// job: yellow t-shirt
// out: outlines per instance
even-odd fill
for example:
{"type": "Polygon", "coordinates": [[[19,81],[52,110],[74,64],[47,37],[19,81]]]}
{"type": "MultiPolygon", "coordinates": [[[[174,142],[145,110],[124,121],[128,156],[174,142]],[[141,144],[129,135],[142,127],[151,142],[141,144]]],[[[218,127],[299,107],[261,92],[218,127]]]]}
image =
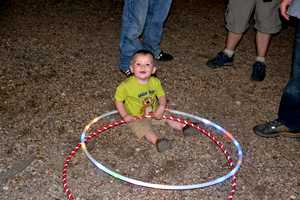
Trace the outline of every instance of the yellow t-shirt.
{"type": "Polygon", "coordinates": [[[125,106],[126,111],[131,115],[136,116],[140,116],[144,115],[145,109],[149,110],[149,107],[153,111],[157,110],[158,104],[158,98],[166,95],[162,87],[159,79],[155,77],[150,77],[148,83],[144,84],[139,83],[137,79],[133,75],[122,82],[117,88],[115,95],[115,100],[118,102],[123,102],[125,106]]]}

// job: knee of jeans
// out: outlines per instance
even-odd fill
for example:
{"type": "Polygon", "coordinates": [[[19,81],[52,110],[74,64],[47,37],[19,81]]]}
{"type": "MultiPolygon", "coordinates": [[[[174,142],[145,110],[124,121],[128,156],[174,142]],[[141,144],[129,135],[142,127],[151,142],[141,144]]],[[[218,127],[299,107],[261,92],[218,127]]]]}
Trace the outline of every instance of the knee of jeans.
{"type": "Polygon", "coordinates": [[[300,82],[295,80],[290,80],[285,89],[285,93],[289,94],[290,95],[298,95],[300,98],[300,82]]]}
{"type": "Polygon", "coordinates": [[[126,37],[125,38],[131,39],[129,40],[134,40],[138,39],[141,35],[143,31],[143,28],[139,26],[130,26],[132,27],[127,27],[122,30],[122,34],[126,37]]]}

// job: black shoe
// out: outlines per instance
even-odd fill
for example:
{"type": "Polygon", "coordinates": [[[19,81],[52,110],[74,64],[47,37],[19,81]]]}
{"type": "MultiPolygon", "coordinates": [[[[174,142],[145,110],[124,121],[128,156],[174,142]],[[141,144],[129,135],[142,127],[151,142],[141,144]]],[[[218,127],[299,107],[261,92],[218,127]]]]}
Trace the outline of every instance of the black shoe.
{"type": "Polygon", "coordinates": [[[212,58],[207,61],[207,66],[211,68],[219,68],[225,66],[231,66],[233,63],[233,57],[234,56],[230,57],[222,51],[220,52],[216,55],[216,56],[212,58]]]}
{"type": "Polygon", "coordinates": [[[262,137],[274,137],[278,136],[282,134],[283,135],[288,134],[292,134],[296,136],[298,135],[300,138],[300,130],[292,130],[287,127],[277,119],[274,120],[269,122],[263,123],[265,124],[260,124],[254,127],[253,130],[255,133],[256,134],[262,137]]]}
{"type": "Polygon", "coordinates": [[[184,137],[195,136],[199,136],[200,133],[197,131],[198,130],[188,125],[187,125],[183,127],[182,132],[183,130],[183,135],[184,137]]]}
{"type": "Polygon", "coordinates": [[[172,141],[169,140],[165,138],[160,138],[162,139],[158,139],[156,143],[156,147],[157,151],[161,153],[167,150],[172,148],[172,141]]]}
{"type": "Polygon", "coordinates": [[[130,70],[130,69],[123,71],[125,70],[120,69],[120,71],[128,77],[132,75],[131,71],[130,70]]]}
{"type": "Polygon", "coordinates": [[[266,67],[265,63],[257,61],[252,65],[252,69],[251,80],[258,81],[263,81],[266,75],[266,67]]]}
{"type": "Polygon", "coordinates": [[[161,61],[168,61],[173,60],[174,57],[170,54],[166,53],[162,51],[161,51],[159,55],[155,57],[156,60],[161,61]]]}

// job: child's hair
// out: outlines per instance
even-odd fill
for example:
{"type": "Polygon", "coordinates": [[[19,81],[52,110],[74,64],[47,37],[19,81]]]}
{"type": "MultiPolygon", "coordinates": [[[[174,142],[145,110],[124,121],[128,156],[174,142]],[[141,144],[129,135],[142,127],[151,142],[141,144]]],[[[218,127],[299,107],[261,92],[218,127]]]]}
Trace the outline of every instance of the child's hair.
{"type": "Polygon", "coordinates": [[[136,51],[133,55],[131,61],[132,63],[133,61],[137,55],[149,55],[153,58],[153,62],[155,62],[155,58],[154,60],[155,57],[154,54],[150,51],[148,50],[143,49],[136,51]]]}
{"type": "Polygon", "coordinates": [[[138,54],[147,55],[151,55],[154,59],[154,55],[151,51],[143,49],[142,49],[137,51],[136,51],[133,56],[137,55],[138,54]]]}

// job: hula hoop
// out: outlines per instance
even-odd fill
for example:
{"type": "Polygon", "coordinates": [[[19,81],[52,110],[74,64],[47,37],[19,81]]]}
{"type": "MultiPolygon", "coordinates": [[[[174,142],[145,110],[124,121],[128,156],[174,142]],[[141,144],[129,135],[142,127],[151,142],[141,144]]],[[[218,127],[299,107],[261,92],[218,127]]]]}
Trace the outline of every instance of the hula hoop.
{"type": "MultiPolygon", "coordinates": [[[[218,141],[214,135],[208,131],[200,127],[189,120],[184,119],[172,116],[168,116],[164,115],[162,119],[167,119],[179,122],[190,126],[196,129],[199,133],[203,134],[216,144],[223,153],[227,161],[230,171],[225,175],[207,182],[187,185],[169,185],[157,184],[145,182],[127,177],[117,173],[115,171],[111,170],[93,158],[87,149],[85,142],[89,141],[94,137],[96,137],[103,132],[109,129],[127,123],[123,120],[118,120],[113,122],[98,129],[89,135],[85,136],[91,126],[99,120],[117,113],[117,111],[112,111],[104,114],[92,120],[84,129],[80,138],[82,143],[78,143],[64,162],[63,177],[64,190],[70,200],[75,200],[71,192],[68,187],[67,180],[67,174],[68,164],[71,159],[79,149],[81,147],[83,151],[90,161],[98,168],[108,174],[116,178],[129,183],[141,186],[153,188],[157,189],[174,190],[183,190],[203,188],[224,182],[226,180],[232,177],[231,186],[231,190],[227,198],[228,200],[233,199],[233,196],[236,190],[236,174],[240,167],[242,162],[243,155],[242,150],[240,145],[234,137],[227,131],[218,125],[206,119],[190,114],[174,110],[168,109],[170,113],[187,117],[203,123],[208,126],[215,128],[217,133],[223,135],[231,140],[235,147],[237,152],[237,162],[234,166],[232,159],[222,143],[218,141]]],[[[149,118],[152,116],[147,116],[145,117],[149,118]]]]}

